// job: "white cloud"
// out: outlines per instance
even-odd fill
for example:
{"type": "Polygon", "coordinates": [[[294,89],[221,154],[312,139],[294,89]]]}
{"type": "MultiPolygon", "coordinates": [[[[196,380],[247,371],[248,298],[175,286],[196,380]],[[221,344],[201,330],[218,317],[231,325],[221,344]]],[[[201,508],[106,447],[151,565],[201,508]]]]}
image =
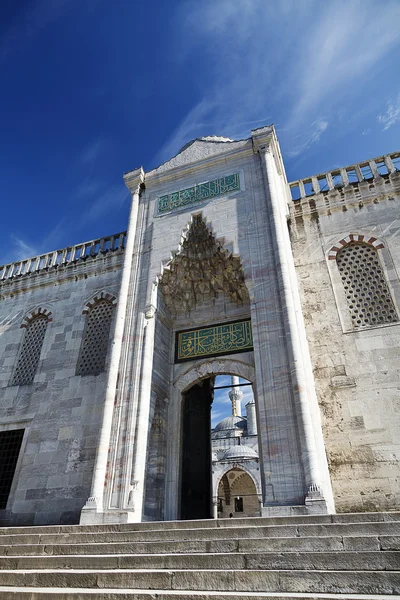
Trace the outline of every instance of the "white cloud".
{"type": "Polygon", "coordinates": [[[384,126],[383,131],[388,129],[400,121],[400,92],[397,97],[394,101],[387,101],[387,108],[385,114],[379,114],[377,117],[378,122],[384,126]]]}
{"type": "Polygon", "coordinates": [[[85,146],[81,152],[78,159],[78,163],[80,167],[84,167],[86,169],[92,169],[94,166],[99,156],[100,152],[104,149],[105,145],[104,141],[100,138],[96,138],[85,146]]]}
{"type": "Polygon", "coordinates": [[[236,2],[229,0],[190,0],[182,3],[179,26],[182,61],[189,60],[192,53],[203,58],[203,69],[206,73],[198,93],[197,101],[156,157],[165,160],[179,151],[180,147],[194,137],[215,133],[233,138],[248,137],[250,127],[245,123],[267,124],[274,121],[286,146],[306,150],[319,141],[324,122],[332,122],[337,116],[351,113],[351,104],[362,104],[370,81],[378,72],[378,65],[399,42],[398,27],[400,16],[400,3],[396,0],[387,0],[384,10],[379,10],[375,0],[354,0],[350,3],[334,0],[323,2],[319,0],[281,0],[278,4],[261,0],[243,0],[236,2]],[[323,119],[316,120],[316,115],[324,115],[323,119]]]}
{"type": "Polygon", "coordinates": [[[10,255],[7,262],[11,262],[21,260],[26,258],[33,257],[38,254],[39,251],[38,248],[31,244],[26,240],[20,237],[16,234],[12,233],[10,237],[11,238],[12,250],[10,251],[10,255]]]}
{"type": "Polygon", "coordinates": [[[39,242],[34,244],[15,233],[10,233],[10,241],[9,250],[6,256],[0,262],[3,264],[7,264],[23,260],[56,250],[60,248],[59,240],[65,232],[65,230],[67,219],[64,218],[51,229],[39,242]]]}
{"type": "Polygon", "coordinates": [[[98,185],[93,185],[93,190],[102,189],[102,191],[96,194],[90,194],[86,200],[87,204],[87,208],[81,213],[78,223],[78,226],[82,226],[93,221],[105,216],[106,214],[121,208],[125,201],[129,199],[129,192],[123,183],[114,185],[107,187],[99,183],[98,185]]]}
{"type": "Polygon", "coordinates": [[[10,233],[10,241],[9,250],[0,262],[2,264],[7,264],[50,252],[63,247],[59,242],[65,238],[65,231],[78,230],[88,224],[105,217],[109,213],[120,209],[129,198],[129,193],[123,183],[107,186],[101,181],[88,180],[77,187],[75,195],[85,207],[81,212],[78,219],[63,218],[60,222],[56,223],[38,243],[34,244],[15,233],[10,233]]]}
{"type": "Polygon", "coordinates": [[[398,29],[397,24],[400,17],[400,4],[396,2],[388,2],[384,11],[377,11],[375,0],[363,0],[349,3],[335,2],[324,3],[325,7],[309,25],[300,54],[292,64],[292,74],[298,73],[294,86],[298,93],[298,97],[292,117],[293,121],[326,103],[331,105],[339,99],[350,97],[359,86],[363,86],[373,73],[373,68],[384,55],[388,53],[393,46],[399,43],[398,29]]]}
{"type": "Polygon", "coordinates": [[[209,132],[212,127],[212,115],[216,108],[216,104],[209,99],[204,98],[203,100],[193,107],[181,122],[168,140],[153,159],[156,164],[160,164],[174,156],[187,142],[196,137],[198,137],[209,132]]]}
{"type": "Polygon", "coordinates": [[[294,146],[287,152],[288,156],[294,157],[300,155],[320,140],[321,135],[325,132],[328,127],[328,122],[324,120],[320,119],[313,122],[309,128],[306,136],[298,136],[302,141],[296,145],[296,138],[294,141],[294,146]]]}

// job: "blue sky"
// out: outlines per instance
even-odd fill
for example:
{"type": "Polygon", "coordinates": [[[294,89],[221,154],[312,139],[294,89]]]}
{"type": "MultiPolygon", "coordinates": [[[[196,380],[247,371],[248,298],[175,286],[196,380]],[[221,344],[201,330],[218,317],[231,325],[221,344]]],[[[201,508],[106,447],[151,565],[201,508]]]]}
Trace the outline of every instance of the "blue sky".
{"type": "MultiPolygon", "coordinates": [[[[215,389],[211,413],[211,421],[212,428],[224,418],[232,414],[232,405],[229,396],[230,389],[215,389]]],[[[246,416],[246,409],[245,405],[253,398],[252,386],[244,386],[239,389],[243,395],[241,403],[241,412],[242,416],[246,416]]],[[[215,378],[214,386],[217,388],[223,386],[230,385],[232,381],[231,375],[222,375],[215,378]]],[[[248,383],[246,379],[240,378],[239,383],[243,384],[248,383]]]]}
{"type": "Polygon", "coordinates": [[[203,135],[218,134],[236,138],[248,137],[250,129],[274,122],[280,140],[289,180],[323,171],[399,149],[400,115],[399,44],[400,0],[282,0],[275,2],[264,0],[146,0],[3,0],[0,4],[1,209],[0,264],[121,230],[126,227],[129,198],[122,181],[122,174],[140,165],[147,171],[176,153],[188,140],[203,135]]]}

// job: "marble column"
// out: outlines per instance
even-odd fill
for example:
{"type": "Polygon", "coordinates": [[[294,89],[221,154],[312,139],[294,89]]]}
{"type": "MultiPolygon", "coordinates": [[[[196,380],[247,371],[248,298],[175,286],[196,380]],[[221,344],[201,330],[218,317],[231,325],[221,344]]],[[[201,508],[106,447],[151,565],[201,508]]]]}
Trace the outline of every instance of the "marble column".
{"type": "Polygon", "coordinates": [[[322,484],[309,401],[307,392],[309,385],[304,367],[301,343],[298,328],[298,319],[292,291],[293,282],[290,275],[291,271],[289,261],[293,261],[288,231],[282,203],[282,196],[276,186],[276,166],[271,143],[259,147],[265,180],[267,200],[270,206],[272,217],[271,227],[275,238],[275,245],[277,252],[277,265],[280,277],[282,299],[285,307],[285,326],[291,346],[291,366],[294,377],[294,401],[298,423],[302,462],[304,471],[307,494],[311,495],[313,499],[322,499],[322,484]]]}
{"type": "Polygon", "coordinates": [[[116,312],[115,324],[112,338],[113,342],[107,376],[107,382],[103,410],[102,423],[99,436],[91,489],[91,494],[82,510],[81,517],[81,523],[91,522],[93,513],[102,513],[105,508],[103,504],[104,486],[106,477],[109,448],[116,390],[124,330],[129,285],[131,276],[134,244],[135,240],[140,191],[144,180],[144,173],[141,167],[130,173],[125,181],[131,193],[132,200],[129,219],[119,295],[116,312]]]}
{"type": "MultiPolygon", "coordinates": [[[[144,501],[147,451],[150,422],[151,394],[151,390],[154,344],[155,326],[155,314],[156,310],[154,305],[150,305],[146,310],[144,316],[145,321],[141,368],[140,382],[139,387],[139,399],[138,414],[134,444],[134,452],[132,468],[132,480],[136,483],[132,492],[131,505],[129,508],[134,512],[134,516],[130,522],[141,522],[144,501]]],[[[152,295],[156,296],[156,292],[152,295]]]]}

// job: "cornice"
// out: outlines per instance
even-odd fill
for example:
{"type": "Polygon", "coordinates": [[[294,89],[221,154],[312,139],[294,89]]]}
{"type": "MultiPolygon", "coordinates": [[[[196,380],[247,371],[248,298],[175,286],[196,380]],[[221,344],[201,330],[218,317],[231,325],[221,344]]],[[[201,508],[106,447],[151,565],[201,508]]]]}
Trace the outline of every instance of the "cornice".
{"type": "Polygon", "coordinates": [[[132,194],[139,193],[140,187],[144,183],[145,174],[142,167],[138,167],[138,168],[124,174],[123,177],[125,184],[129,190],[132,194]]]}
{"type": "Polygon", "coordinates": [[[254,152],[259,152],[263,153],[269,151],[270,148],[273,141],[274,130],[273,126],[267,126],[265,127],[259,128],[251,131],[252,136],[252,140],[254,152]]]}
{"type": "Polygon", "coordinates": [[[279,145],[274,126],[270,124],[270,126],[263,127],[252,131],[253,152],[261,154],[272,153],[275,163],[276,169],[279,175],[283,175],[286,183],[285,169],[279,145]]]}
{"type": "Polygon", "coordinates": [[[50,267],[46,270],[36,272],[7,279],[0,282],[0,300],[4,299],[8,297],[51,286],[74,282],[98,275],[100,273],[105,273],[120,269],[122,267],[124,252],[119,251],[110,256],[105,256],[89,257],[84,261],[72,263],[50,267]]]}

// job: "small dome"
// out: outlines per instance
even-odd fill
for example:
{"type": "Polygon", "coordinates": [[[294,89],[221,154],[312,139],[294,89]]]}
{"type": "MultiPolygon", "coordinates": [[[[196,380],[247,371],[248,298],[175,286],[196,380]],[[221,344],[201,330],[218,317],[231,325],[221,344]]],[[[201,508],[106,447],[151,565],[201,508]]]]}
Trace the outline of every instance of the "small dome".
{"type": "Polygon", "coordinates": [[[244,435],[246,431],[247,427],[247,418],[245,417],[231,415],[231,416],[225,418],[220,422],[216,426],[213,430],[211,436],[212,439],[220,439],[234,437],[240,437],[244,435]]]}
{"type": "Polygon", "coordinates": [[[242,430],[246,429],[247,425],[247,421],[245,417],[231,415],[225,418],[215,426],[214,430],[215,432],[220,431],[234,430],[238,429],[242,430]]]}
{"type": "Polygon", "coordinates": [[[222,460],[241,460],[246,459],[251,460],[258,459],[258,453],[249,446],[247,445],[239,445],[233,446],[228,448],[224,454],[222,460]]]}

